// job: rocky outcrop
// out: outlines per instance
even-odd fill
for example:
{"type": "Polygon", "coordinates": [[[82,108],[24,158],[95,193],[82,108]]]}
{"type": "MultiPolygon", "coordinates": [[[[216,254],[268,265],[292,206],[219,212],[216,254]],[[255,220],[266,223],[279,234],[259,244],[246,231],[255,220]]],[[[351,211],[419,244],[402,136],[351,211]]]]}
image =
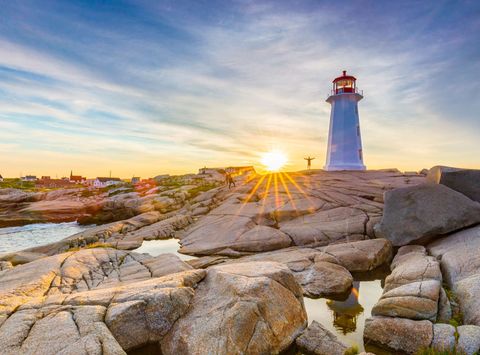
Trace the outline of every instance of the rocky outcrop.
{"type": "Polygon", "coordinates": [[[449,324],[443,324],[439,323],[433,325],[433,338],[432,342],[431,347],[439,351],[452,351],[456,346],[455,328],[449,324]]]}
{"type": "Polygon", "coordinates": [[[306,174],[279,174],[257,177],[225,196],[225,200],[194,224],[181,237],[182,253],[199,256],[210,255],[239,256],[285,248],[289,246],[315,247],[326,246],[333,243],[357,241],[375,237],[373,227],[380,219],[383,207],[383,192],[392,188],[418,184],[424,181],[424,177],[419,175],[407,176],[394,172],[373,171],[365,172],[316,172],[306,174]],[[256,232],[249,233],[252,228],[256,232]]]}
{"type": "Polygon", "coordinates": [[[480,202],[480,170],[468,169],[464,169],[442,166],[435,166],[429,170],[427,177],[427,181],[438,184],[444,185],[463,194],[474,201],[480,202]]]}
{"type": "Polygon", "coordinates": [[[296,345],[301,352],[308,355],[343,355],[347,349],[347,346],[340,342],[335,335],[321,325],[320,323],[313,321],[309,326],[296,340],[296,345]]]}
{"type": "Polygon", "coordinates": [[[462,194],[443,185],[431,184],[422,184],[414,186],[391,190],[385,193],[385,206],[381,223],[375,227],[375,234],[390,240],[394,246],[400,246],[417,243],[424,243],[434,237],[452,232],[475,224],[480,222],[480,204],[471,200],[462,194]]]}
{"type": "Polygon", "coordinates": [[[209,268],[206,278],[197,288],[189,311],[179,319],[161,342],[161,346],[163,354],[245,354],[278,353],[286,349],[303,330],[306,326],[306,318],[301,289],[288,269],[280,264],[268,262],[252,262],[216,266],[209,268]]]}
{"type": "Polygon", "coordinates": [[[188,353],[192,354],[215,353],[233,354],[278,353],[289,347],[306,326],[306,317],[301,288],[288,268],[278,263],[266,262],[254,262],[223,265],[203,270],[195,270],[172,254],[164,254],[154,257],[148,255],[105,248],[95,248],[60,254],[44,258],[0,272],[0,346],[3,354],[97,353],[118,354],[139,351],[160,351],[164,354],[188,353]]]}
{"type": "Polygon", "coordinates": [[[427,320],[413,320],[402,318],[380,317],[373,317],[365,320],[364,338],[373,343],[393,350],[399,353],[404,353],[413,354],[423,348],[427,348],[431,345],[433,338],[433,324],[427,320]]]}

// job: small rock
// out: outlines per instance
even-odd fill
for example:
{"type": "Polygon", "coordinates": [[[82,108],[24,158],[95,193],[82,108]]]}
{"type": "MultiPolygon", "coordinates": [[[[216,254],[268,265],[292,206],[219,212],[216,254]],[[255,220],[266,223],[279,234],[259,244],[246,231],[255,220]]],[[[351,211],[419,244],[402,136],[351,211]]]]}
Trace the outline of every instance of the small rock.
{"type": "Polygon", "coordinates": [[[467,355],[472,355],[476,353],[476,352],[480,350],[480,326],[470,325],[463,325],[456,328],[459,335],[457,348],[467,355]]]}
{"type": "Polygon", "coordinates": [[[381,317],[375,317],[365,320],[364,338],[365,338],[377,344],[398,352],[406,352],[413,355],[417,350],[431,346],[433,338],[433,326],[431,322],[427,320],[413,320],[401,318],[381,317]]]}
{"type": "Polygon", "coordinates": [[[296,345],[298,346],[299,350],[307,354],[318,355],[343,355],[347,349],[347,346],[340,342],[336,336],[317,322],[313,321],[310,325],[296,340],[296,345]]]}
{"type": "Polygon", "coordinates": [[[431,347],[436,349],[438,351],[451,351],[454,349],[456,341],[455,334],[455,328],[448,324],[437,323],[433,325],[433,333],[434,333],[432,342],[431,347]]]}

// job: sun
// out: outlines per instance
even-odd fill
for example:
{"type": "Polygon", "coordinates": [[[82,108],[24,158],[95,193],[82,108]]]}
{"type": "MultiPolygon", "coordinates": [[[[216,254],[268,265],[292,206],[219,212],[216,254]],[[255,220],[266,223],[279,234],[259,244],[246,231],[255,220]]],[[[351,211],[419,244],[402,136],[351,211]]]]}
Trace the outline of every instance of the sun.
{"type": "Polygon", "coordinates": [[[287,162],[287,157],[283,152],[276,150],[272,150],[274,151],[267,152],[263,154],[262,153],[261,162],[265,167],[268,171],[277,171],[281,169],[287,162]]]}

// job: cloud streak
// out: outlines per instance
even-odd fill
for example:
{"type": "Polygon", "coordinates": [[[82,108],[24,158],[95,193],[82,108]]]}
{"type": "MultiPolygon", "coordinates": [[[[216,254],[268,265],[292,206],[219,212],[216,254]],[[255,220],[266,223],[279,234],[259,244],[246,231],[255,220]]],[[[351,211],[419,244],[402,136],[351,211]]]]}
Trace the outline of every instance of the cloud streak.
{"type": "Polygon", "coordinates": [[[480,120],[480,83],[471,79],[480,73],[480,47],[473,45],[480,26],[478,19],[479,7],[475,2],[454,6],[451,2],[417,3],[348,2],[341,9],[328,3],[303,1],[294,6],[287,2],[249,2],[213,3],[164,1],[104,4],[47,3],[41,8],[33,2],[7,3],[2,10],[5,20],[0,25],[0,173],[14,177],[20,171],[46,175],[63,174],[71,169],[90,176],[103,175],[110,169],[123,176],[189,172],[203,165],[258,164],[259,153],[274,148],[285,150],[289,156],[291,169],[303,168],[303,154],[317,156],[317,165],[324,159],[330,106],[324,102],[333,78],[344,68],[355,74],[366,94],[360,108],[366,164],[373,168],[396,166],[402,169],[417,169],[438,163],[478,167],[480,120]]]}

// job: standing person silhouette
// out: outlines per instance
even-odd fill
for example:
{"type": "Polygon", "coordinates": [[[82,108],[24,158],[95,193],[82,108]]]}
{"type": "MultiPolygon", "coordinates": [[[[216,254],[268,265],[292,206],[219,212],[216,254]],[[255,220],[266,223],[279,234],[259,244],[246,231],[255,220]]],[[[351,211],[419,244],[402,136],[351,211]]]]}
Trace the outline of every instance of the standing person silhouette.
{"type": "Polygon", "coordinates": [[[232,173],[226,172],[226,183],[228,183],[228,188],[230,189],[232,184],[235,188],[236,186],[234,180],[231,174],[232,173]]]}
{"type": "Polygon", "coordinates": [[[310,170],[311,168],[311,161],[315,159],[315,157],[311,158],[313,157],[308,156],[308,157],[303,159],[307,160],[307,169],[310,170]]]}

